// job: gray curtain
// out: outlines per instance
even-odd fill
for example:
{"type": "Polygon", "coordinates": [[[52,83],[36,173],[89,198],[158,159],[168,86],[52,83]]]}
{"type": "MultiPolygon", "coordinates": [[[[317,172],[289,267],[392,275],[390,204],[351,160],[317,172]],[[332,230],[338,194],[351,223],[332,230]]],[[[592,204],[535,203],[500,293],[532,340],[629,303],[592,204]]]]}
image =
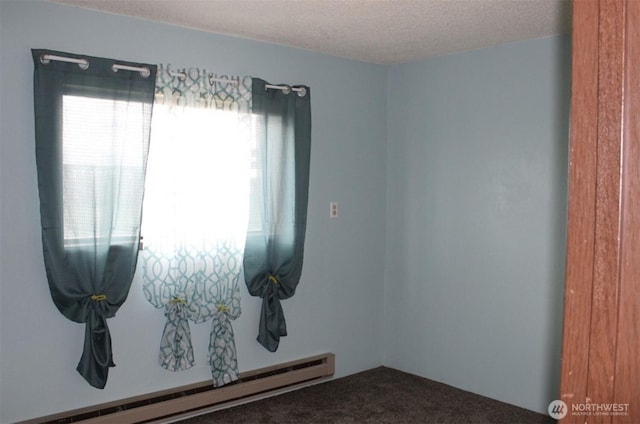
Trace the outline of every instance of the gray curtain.
{"type": "Polygon", "coordinates": [[[55,305],[64,316],[73,321],[85,324],[84,348],[76,370],[94,387],[105,388],[109,367],[114,367],[108,321],[126,300],[135,269],[138,249],[143,191],[154,93],[156,66],[45,50],[33,49],[32,54],[34,65],[34,91],[36,156],[44,259],[50,292],[55,305]],[[55,60],[46,61],[45,54],[86,60],[89,67],[55,60]],[[112,68],[115,64],[148,68],[149,74],[112,68]]]}
{"type": "Polygon", "coordinates": [[[308,196],[311,128],[310,94],[308,87],[300,87],[303,91],[268,89],[264,80],[253,78],[252,83],[253,106],[252,112],[256,121],[256,139],[261,156],[258,160],[258,174],[251,198],[251,214],[243,264],[246,284],[250,294],[263,298],[257,341],[272,353],[278,349],[280,338],[287,335],[286,324],[281,301],[294,295],[302,271],[308,196]]]}

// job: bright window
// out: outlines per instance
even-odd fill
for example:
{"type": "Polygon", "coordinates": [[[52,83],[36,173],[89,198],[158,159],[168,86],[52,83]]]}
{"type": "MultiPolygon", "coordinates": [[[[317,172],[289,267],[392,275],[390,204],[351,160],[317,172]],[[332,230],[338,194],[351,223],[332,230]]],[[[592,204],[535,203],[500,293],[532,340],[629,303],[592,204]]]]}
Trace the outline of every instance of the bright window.
{"type": "Polygon", "coordinates": [[[144,241],[153,245],[154,250],[172,250],[178,245],[205,247],[219,239],[231,237],[244,237],[249,217],[249,200],[251,184],[259,184],[256,165],[254,142],[251,141],[249,124],[239,122],[237,113],[216,109],[185,107],[178,111],[167,105],[156,105],[154,110],[145,195],[143,225],[144,241]]]}
{"type": "Polygon", "coordinates": [[[143,176],[145,155],[139,151],[145,117],[149,112],[150,105],[136,102],[72,95],[62,95],[62,137],[64,241],[65,246],[82,245],[88,243],[131,241],[132,234],[138,234],[139,218],[130,214],[123,216],[114,213],[114,209],[108,206],[115,199],[131,205],[140,201],[139,188],[121,184],[105,184],[108,180],[119,176],[126,180],[132,180],[128,176],[143,176]],[[112,186],[116,191],[108,192],[94,188],[112,186]],[[100,228],[107,232],[103,234],[95,234],[100,228]],[[118,167],[124,174],[113,172],[118,167]],[[92,193],[100,193],[99,197],[92,193]]]}

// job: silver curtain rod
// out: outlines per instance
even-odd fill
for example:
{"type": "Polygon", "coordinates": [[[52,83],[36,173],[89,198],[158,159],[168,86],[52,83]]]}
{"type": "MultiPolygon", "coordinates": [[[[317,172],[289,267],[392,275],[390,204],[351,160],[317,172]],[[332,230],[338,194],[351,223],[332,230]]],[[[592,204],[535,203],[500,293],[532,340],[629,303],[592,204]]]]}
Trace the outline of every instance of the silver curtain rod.
{"type": "MultiPolygon", "coordinates": [[[[84,70],[88,69],[89,65],[89,61],[86,59],[79,59],[60,56],[54,55],[45,54],[40,56],[40,62],[44,64],[48,64],[52,60],[78,64],[80,68],[84,70]]],[[[134,67],[126,65],[114,64],[111,67],[114,73],[120,70],[126,70],[135,72],[139,72],[143,78],[147,77],[152,73],[148,67],[134,67]]]]}
{"type": "Polygon", "coordinates": [[[276,85],[266,84],[264,89],[275,89],[282,90],[284,94],[288,94],[292,91],[297,92],[298,97],[304,97],[306,94],[307,90],[303,87],[293,87],[286,85],[276,85]]]}
{"type": "MultiPolygon", "coordinates": [[[[88,69],[89,65],[89,61],[86,59],[82,59],[72,58],[54,55],[45,54],[40,57],[41,64],[47,64],[52,60],[78,64],[79,67],[84,70],[88,69]]],[[[299,97],[305,97],[307,90],[303,87],[291,87],[287,85],[278,85],[266,84],[264,89],[277,89],[283,91],[284,94],[288,94],[292,91],[296,92],[299,97]]],[[[151,74],[149,68],[145,67],[134,67],[126,65],[113,64],[112,69],[115,73],[119,70],[126,70],[140,73],[142,77],[147,77],[151,74]]],[[[216,82],[232,84],[237,86],[239,83],[239,79],[216,78],[210,73],[209,78],[210,85],[216,82]]],[[[182,78],[186,78],[186,72],[170,71],[170,75],[182,78]]]]}

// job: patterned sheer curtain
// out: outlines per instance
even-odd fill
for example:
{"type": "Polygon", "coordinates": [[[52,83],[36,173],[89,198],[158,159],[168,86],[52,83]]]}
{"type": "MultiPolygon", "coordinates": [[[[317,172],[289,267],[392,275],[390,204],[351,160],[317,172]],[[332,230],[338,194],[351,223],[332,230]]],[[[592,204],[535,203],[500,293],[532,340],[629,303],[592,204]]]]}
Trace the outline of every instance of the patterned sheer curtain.
{"type": "Polygon", "coordinates": [[[253,149],[251,138],[251,77],[237,78],[218,77],[198,68],[175,71],[168,65],[159,65],[158,69],[143,219],[144,248],[141,255],[144,294],[152,305],[164,311],[166,322],[160,343],[159,362],[166,370],[177,371],[187,369],[195,364],[189,322],[200,323],[211,321],[208,362],[211,367],[214,387],[236,381],[239,375],[232,323],[241,313],[238,280],[241,271],[249,211],[249,189],[252,177],[251,156],[253,149]]]}

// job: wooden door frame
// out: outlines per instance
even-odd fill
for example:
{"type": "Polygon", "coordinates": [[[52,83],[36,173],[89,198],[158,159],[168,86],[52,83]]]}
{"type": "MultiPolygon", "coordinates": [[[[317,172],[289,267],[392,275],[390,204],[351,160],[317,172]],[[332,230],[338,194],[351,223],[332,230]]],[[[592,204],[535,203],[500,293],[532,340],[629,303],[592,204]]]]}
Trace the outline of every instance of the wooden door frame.
{"type": "Polygon", "coordinates": [[[640,121],[640,36],[640,0],[575,0],[573,4],[571,120],[565,292],[560,397],[567,405],[568,411],[562,423],[640,423],[640,121]],[[614,409],[626,409],[626,415],[597,414],[598,405],[620,405],[614,409]]]}

